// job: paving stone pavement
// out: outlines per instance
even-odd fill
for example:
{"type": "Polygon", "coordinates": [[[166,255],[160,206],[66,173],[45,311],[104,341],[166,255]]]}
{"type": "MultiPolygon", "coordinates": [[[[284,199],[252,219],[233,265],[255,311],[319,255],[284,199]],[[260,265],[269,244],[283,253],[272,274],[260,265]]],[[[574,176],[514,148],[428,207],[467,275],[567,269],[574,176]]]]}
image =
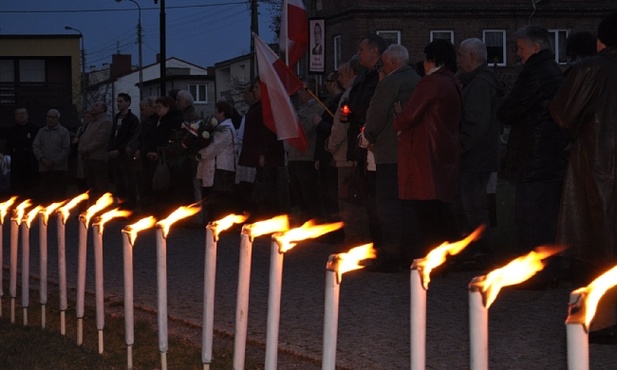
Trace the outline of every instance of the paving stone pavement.
{"type": "MultiPolygon", "coordinates": [[[[337,364],[351,369],[410,369],[409,348],[410,327],[409,320],[409,273],[388,274],[374,273],[360,270],[345,274],[341,283],[337,353],[337,364]]],[[[543,291],[527,291],[504,288],[489,310],[489,341],[490,369],[567,369],[565,320],[569,293],[576,287],[563,283],[558,287],[543,291]]],[[[322,353],[324,305],[325,265],[330,254],[347,251],[348,247],[307,240],[286,253],[284,258],[279,347],[320,361],[322,353]]],[[[427,294],[427,326],[426,361],[427,369],[469,369],[468,282],[485,271],[466,272],[434,273],[427,294]]],[[[195,325],[201,325],[202,319],[205,229],[179,225],[171,230],[167,239],[167,254],[169,315],[195,325]]],[[[218,243],[214,329],[231,335],[234,330],[240,235],[237,229],[223,233],[218,243]]],[[[265,343],[267,330],[267,311],[270,252],[270,236],[255,238],[253,249],[248,322],[248,337],[255,342],[265,343]]],[[[157,309],[155,230],[147,230],[140,233],[134,247],[135,304],[157,309]]],[[[104,270],[105,294],[109,299],[121,301],[123,294],[123,267],[120,229],[129,222],[113,220],[104,229],[104,270]]],[[[72,216],[66,227],[68,284],[71,288],[76,286],[78,220],[72,216]]],[[[617,369],[617,352],[614,346],[590,345],[590,369],[617,369]]],[[[49,227],[49,279],[57,279],[57,259],[54,227],[49,227]]],[[[3,237],[4,275],[4,297],[8,295],[9,231],[5,222],[3,237]]],[[[31,274],[38,275],[38,227],[33,227],[31,237],[31,274]]],[[[91,241],[88,248],[87,289],[94,291],[94,260],[91,241]]]]}

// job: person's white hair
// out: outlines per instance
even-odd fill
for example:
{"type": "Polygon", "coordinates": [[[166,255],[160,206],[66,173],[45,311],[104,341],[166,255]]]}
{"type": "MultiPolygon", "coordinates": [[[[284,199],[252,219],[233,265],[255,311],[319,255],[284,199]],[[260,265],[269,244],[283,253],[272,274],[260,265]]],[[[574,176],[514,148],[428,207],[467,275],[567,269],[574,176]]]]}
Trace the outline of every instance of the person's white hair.
{"type": "Polygon", "coordinates": [[[47,115],[52,114],[53,114],[57,116],[57,118],[60,118],[60,112],[56,109],[52,109],[48,110],[47,115]]]}
{"type": "Polygon", "coordinates": [[[409,53],[407,48],[402,45],[398,44],[390,44],[384,52],[387,56],[399,65],[404,65],[409,63],[409,53]]]}
{"type": "Polygon", "coordinates": [[[193,97],[188,91],[184,90],[179,90],[176,96],[176,98],[179,98],[185,101],[191,105],[193,105],[194,102],[193,97]]]}
{"type": "Polygon", "coordinates": [[[483,41],[477,38],[470,38],[462,41],[459,47],[460,51],[467,53],[469,53],[473,56],[474,60],[482,64],[487,63],[487,50],[485,45],[483,41]]]}

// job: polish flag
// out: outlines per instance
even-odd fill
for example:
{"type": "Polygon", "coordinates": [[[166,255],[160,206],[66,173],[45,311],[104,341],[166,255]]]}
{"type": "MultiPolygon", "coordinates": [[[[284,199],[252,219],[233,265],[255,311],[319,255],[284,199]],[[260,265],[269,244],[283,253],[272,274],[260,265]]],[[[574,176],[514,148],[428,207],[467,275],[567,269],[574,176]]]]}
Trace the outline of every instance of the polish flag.
{"type": "Polygon", "coordinates": [[[289,97],[291,95],[303,87],[303,83],[284,63],[260,37],[253,33],[254,43],[260,81],[260,90],[262,97],[262,106],[264,123],[271,130],[276,133],[279,140],[286,140],[298,150],[304,151],[308,148],[305,136],[300,126],[299,119],[289,97]]]}
{"type": "Polygon", "coordinates": [[[304,55],[308,49],[309,38],[307,13],[302,0],[284,0],[283,5],[279,38],[279,44],[281,52],[287,55],[286,61],[288,66],[292,68],[304,55]]]}

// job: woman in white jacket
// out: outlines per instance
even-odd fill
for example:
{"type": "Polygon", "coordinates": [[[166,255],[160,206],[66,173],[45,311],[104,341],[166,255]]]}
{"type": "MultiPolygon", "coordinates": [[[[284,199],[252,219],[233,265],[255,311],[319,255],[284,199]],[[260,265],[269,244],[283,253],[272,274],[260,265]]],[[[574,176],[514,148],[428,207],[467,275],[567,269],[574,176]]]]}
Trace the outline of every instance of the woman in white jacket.
{"type": "Polygon", "coordinates": [[[197,167],[196,176],[202,183],[202,191],[204,198],[204,206],[207,212],[207,221],[216,220],[218,216],[223,216],[234,211],[231,201],[233,200],[233,191],[235,184],[235,147],[236,143],[235,130],[231,118],[233,107],[227,101],[218,101],[215,106],[215,116],[220,123],[210,132],[211,138],[210,143],[198,152],[199,163],[197,167]]]}

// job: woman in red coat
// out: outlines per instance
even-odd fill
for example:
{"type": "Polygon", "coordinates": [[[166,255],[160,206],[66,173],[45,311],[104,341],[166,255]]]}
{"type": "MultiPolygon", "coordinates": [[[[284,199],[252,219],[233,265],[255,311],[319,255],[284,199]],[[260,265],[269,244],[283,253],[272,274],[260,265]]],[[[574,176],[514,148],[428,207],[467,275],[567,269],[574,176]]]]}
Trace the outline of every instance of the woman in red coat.
{"type": "Polygon", "coordinates": [[[409,252],[421,258],[431,249],[445,241],[456,238],[453,218],[449,206],[456,198],[458,190],[459,143],[458,132],[462,116],[462,94],[460,85],[455,75],[456,67],[456,53],[452,44],[444,40],[435,40],[427,45],[424,50],[426,57],[424,63],[426,76],[420,80],[412,95],[396,118],[393,127],[399,133],[398,146],[398,171],[399,197],[403,201],[405,212],[404,222],[411,222],[409,234],[404,244],[412,248],[409,252]]]}

